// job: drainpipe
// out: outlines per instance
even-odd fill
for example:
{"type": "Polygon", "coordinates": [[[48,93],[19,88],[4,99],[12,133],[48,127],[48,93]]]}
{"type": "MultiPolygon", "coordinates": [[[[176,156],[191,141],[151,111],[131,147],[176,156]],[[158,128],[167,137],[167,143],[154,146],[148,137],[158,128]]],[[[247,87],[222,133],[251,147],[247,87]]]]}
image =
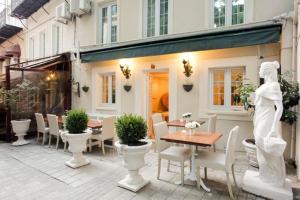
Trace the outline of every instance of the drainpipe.
{"type": "MultiPolygon", "coordinates": [[[[297,32],[298,26],[297,28],[298,20],[298,8],[299,0],[294,0],[294,10],[293,21],[292,40],[292,71],[293,73],[292,80],[295,81],[297,80],[296,71],[297,73],[297,32]]],[[[291,140],[290,153],[289,163],[295,165],[295,161],[297,160],[295,154],[296,153],[295,150],[297,148],[296,141],[296,127],[295,122],[292,126],[291,140]]],[[[294,111],[296,111],[295,108],[294,111]]]]}
{"type": "MultiPolygon", "coordinates": [[[[298,19],[300,18],[299,11],[299,7],[300,0],[295,0],[294,3],[294,10],[293,29],[293,69],[294,71],[295,69],[296,75],[294,78],[294,80],[300,80],[300,62],[296,60],[300,55],[300,48],[297,43],[298,43],[298,36],[300,32],[300,28],[298,25],[298,19]]],[[[297,171],[297,176],[299,181],[300,179],[300,167],[299,165],[300,159],[299,155],[300,156],[299,152],[300,148],[300,133],[299,135],[300,127],[300,119],[298,118],[296,125],[292,125],[294,126],[293,132],[295,132],[295,134],[293,134],[294,138],[296,141],[296,145],[295,149],[296,149],[295,155],[295,159],[297,166],[298,164],[297,171]],[[297,130],[298,134],[296,132],[297,130]]],[[[299,107],[297,105],[296,111],[299,111],[299,107]]]]}

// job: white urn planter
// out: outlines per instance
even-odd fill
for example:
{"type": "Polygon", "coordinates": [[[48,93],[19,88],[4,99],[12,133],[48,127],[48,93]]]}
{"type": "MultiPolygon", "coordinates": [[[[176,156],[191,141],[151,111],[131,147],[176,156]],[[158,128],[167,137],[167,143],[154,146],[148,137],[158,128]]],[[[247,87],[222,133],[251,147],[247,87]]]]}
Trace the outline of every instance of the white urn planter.
{"type": "Polygon", "coordinates": [[[245,149],[249,163],[249,165],[250,165],[257,168],[260,166],[258,166],[257,155],[257,148],[255,144],[255,140],[253,139],[244,139],[242,142],[243,145],[245,149]]]}
{"type": "Polygon", "coordinates": [[[29,129],[30,124],[31,120],[29,119],[25,119],[23,120],[12,120],[11,122],[13,131],[18,138],[17,141],[13,142],[12,145],[17,146],[28,144],[29,142],[24,139],[24,137],[29,129]]]}
{"type": "Polygon", "coordinates": [[[85,157],[84,156],[82,152],[85,150],[86,150],[87,145],[87,141],[91,136],[92,132],[91,130],[87,130],[83,133],[77,134],[71,134],[67,131],[62,132],[61,136],[63,140],[68,142],[69,143],[69,147],[68,150],[73,153],[73,158],[70,160],[66,162],[66,165],[72,168],[78,168],[82,166],[86,165],[90,163],[88,159],[85,157]]]}
{"type": "Polygon", "coordinates": [[[139,173],[139,169],[144,166],[144,155],[150,150],[152,143],[150,140],[146,140],[147,144],[139,146],[130,146],[122,144],[121,145],[119,141],[115,142],[115,145],[117,149],[119,154],[123,156],[123,163],[124,167],[128,170],[128,175],[122,180],[118,182],[119,186],[125,188],[134,192],[136,192],[150,182],[148,181],[150,180],[145,180],[139,173]]]}

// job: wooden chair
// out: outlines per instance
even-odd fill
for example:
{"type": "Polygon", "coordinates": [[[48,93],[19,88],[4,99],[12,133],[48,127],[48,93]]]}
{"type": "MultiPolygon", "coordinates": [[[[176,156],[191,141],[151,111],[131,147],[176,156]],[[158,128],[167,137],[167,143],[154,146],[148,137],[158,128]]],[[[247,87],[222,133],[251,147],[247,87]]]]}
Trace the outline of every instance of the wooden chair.
{"type": "Polygon", "coordinates": [[[51,114],[47,114],[47,117],[49,125],[49,143],[48,145],[50,148],[52,136],[55,136],[57,139],[56,145],[56,149],[58,149],[58,148],[61,132],[60,128],[59,130],[58,117],[55,115],[51,114]]]}
{"type": "Polygon", "coordinates": [[[158,155],[158,169],[157,178],[158,180],[160,176],[161,166],[161,160],[163,159],[168,160],[168,169],[169,167],[169,161],[173,161],[178,162],[180,163],[181,171],[181,180],[182,186],[184,183],[184,162],[191,159],[191,151],[189,148],[178,146],[172,146],[172,143],[167,142],[160,139],[162,137],[169,134],[167,123],[165,121],[158,123],[154,124],[154,129],[156,136],[156,140],[158,155]]]}
{"type": "Polygon", "coordinates": [[[112,140],[112,142],[113,144],[114,143],[115,135],[115,128],[116,117],[114,116],[111,117],[105,117],[102,122],[102,129],[100,133],[92,134],[92,135],[88,142],[88,146],[90,151],[92,150],[92,146],[98,145],[98,146],[102,148],[102,152],[104,156],[105,154],[104,140],[112,140]]]}
{"type": "Polygon", "coordinates": [[[237,143],[238,136],[239,126],[235,126],[230,132],[229,135],[226,148],[226,152],[225,153],[213,152],[206,152],[204,151],[198,152],[198,158],[195,160],[197,173],[197,185],[200,189],[200,168],[201,166],[205,168],[212,168],[212,169],[225,171],[227,179],[227,184],[230,196],[231,199],[235,199],[234,198],[231,185],[230,176],[232,174],[235,186],[237,186],[235,177],[234,172],[235,152],[237,143]]]}
{"type": "Polygon", "coordinates": [[[40,135],[41,134],[43,135],[42,140],[42,144],[43,146],[45,142],[48,134],[49,133],[49,129],[50,128],[46,127],[43,115],[40,113],[35,113],[35,115],[37,126],[37,142],[39,141],[40,135]]]}

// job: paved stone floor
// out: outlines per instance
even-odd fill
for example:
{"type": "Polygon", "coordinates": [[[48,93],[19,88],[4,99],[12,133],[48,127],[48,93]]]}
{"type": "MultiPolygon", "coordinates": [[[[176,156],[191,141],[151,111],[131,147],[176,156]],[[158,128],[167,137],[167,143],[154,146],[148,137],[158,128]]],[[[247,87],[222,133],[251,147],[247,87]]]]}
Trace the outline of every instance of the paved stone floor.
{"type": "MultiPolygon", "coordinates": [[[[170,167],[172,172],[167,172],[166,168],[167,162],[162,162],[163,166],[161,180],[156,180],[157,164],[157,155],[152,151],[146,155],[146,166],[142,168],[141,172],[145,177],[150,179],[151,183],[137,193],[134,193],[117,186],[117,182],[123,178],[126,174],[126,170],[122,167],[122,159],[111,148],[104,157],[97,148],[91,153],[86,153],[91,162],[90,165],[75,170],[68,167],[64,164],[72,155],[68,152],[64,152],[61,147],[59,150],[45,146],[38,145],[33,142],[27,146],[14,147],[6,143],[0,143],[0,200],[87,200],[91,200],[95,199],[104,200],[114,199],[119,200],[142,200],[147,199],[156,200],[163,200],[167,199],[178,200],[222,200],[229,199],[225,182],[225,175],[223,172],[208,170],[208,178],[207,185],[212,189],[212,193],[207,193],[202,190],[198,190],[195,186],[181,186],[173,183],[180,178],[179,173],[179,168],[175,166],[170,167]]],[[[239,152],[236,168],[237,181],[239,186],[241,185],[241,179],[248,166],[245,154],[239,152]]],[[[239,188],[234,190],[238,199],[245,200],[257,200],[262,198],[244,192],[239,188]]],[[[295,179],[293,172],[288,178],[295,179]]]]}

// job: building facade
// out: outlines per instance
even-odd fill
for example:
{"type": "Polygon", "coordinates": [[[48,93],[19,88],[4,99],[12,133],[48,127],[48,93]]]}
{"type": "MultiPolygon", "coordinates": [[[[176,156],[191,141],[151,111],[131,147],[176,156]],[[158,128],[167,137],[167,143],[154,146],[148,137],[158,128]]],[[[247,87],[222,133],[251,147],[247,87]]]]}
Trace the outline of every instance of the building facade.
{"type": "MultiPolygon", "coordinates": [[[[81,91],[80,97],[74,91],[72,99],[72,106],[84,108],[88,113],[103,115],[120,115],[126,113],[133,113],[141,115],[150,121],[150,117],[153,112],[162,112],[170,119],[181,118],[182,113],[191,112],[193,118],[206,120],[209,114],[218,114],[217,130],[223,134],[221,141],[217,144],[217,149],[224,149],[226,144],[228,131],[237,124],[241,127],[239,150],[243,150],[241,142],[244,138],[253,137],[253,127],[252,120],[247,113],[235,99],[237,85],[241,83],[240,77],[246,78],[250,82],[259,85],[258,69],[262,62],[276,60],[280,61],[282,72],[294,69],[293,58],[293,21],[291,13],[294,9],[294,0],[190,0],[186,1],[178,0],[91,0],[91,11],[86,10],[79,16],[69,16],[68,9],[71,0],[48,0],[34,12],[23,17],[26,21],[22,31],[3,42],[1,47],[6,48],[12,43],[21,45],[21,61],[42,58],[65,52],[72,52],[78,56],[73,59],[73,80],[83,86],[90,87],[87,92],[81,91]],[[243,41],[243,45],[233,46],[229,44],[218,48],[208,47],[197,50],[190,50],[188,45],[185,51],[175,51],[163,49],[150,54],[141,54],[146,49],[142,49],[134,55],[122,57],[123,53],[115,54],[111,58],[86,60],[79,56],[92,51],[105,51],[109,55],[109,51],[128,46],[137,46],[143,42],[156,43],[170,41],[175,39],[200,36],[205,34],[223,37],[223,33],[240,32],[237,30],[250,30],[259,27],[265,27],[273,24],[280,24],[280,37],[277,41],[263,42],[259,44],[243,41]],[[183,60],[188,60],[192,67],[193,73],[189,78],[185,78],[183,60]],[[123,75],[120,69],[120,65],[129,67],[131,71],[131,77],[127,80],[123,75]],[[187,92],[182,86],[188,83],[193,85],[192,91],[187,92]],[[167,104],[162,105],[162,97],[166,92],[168,97],[167,104]],[[131,89],[128,93],[122,86],[130,85],[131,89]]],[[[283,135],[289,144],[285,153],[286,158],[294,155],[294,145],[291,141],[292,133],[292,127],[283,124],[283,135]]],[[[131,52],[130,47],[125,51],[131,52]]],[[[23,3],[27,0],[16,2],[23,3]]],[[[19,16],[23,15],[20,10],[19,16]]],[[[206,129],[205,125],[201,128],[206,129]]]]}

